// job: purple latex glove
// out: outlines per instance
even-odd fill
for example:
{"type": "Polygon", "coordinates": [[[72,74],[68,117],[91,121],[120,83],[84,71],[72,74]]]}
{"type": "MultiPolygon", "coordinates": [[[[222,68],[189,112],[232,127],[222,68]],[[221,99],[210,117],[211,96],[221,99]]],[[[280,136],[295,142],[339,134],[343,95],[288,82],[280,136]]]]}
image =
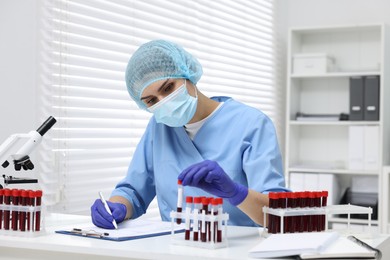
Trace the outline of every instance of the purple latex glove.
{"type": "Polygon", "coordinates": [[[195,164],[189,167],[182,172],[178,177],[179,181],[180,179],[185,187],[186,185],[201,188],[207,192],[219,197],[227,198],[230,203],[235,206],[239,204],[245,199],[248,194],[248,188],[241,184],[234,182],[215,161],[205,160],[205,161],[195,164]]]}
{"type": "Polygon", "coordinates": [[[112,216],[108,213],[100,199],[96,199],[94,203],[91,207],[91,215],[93,224],[99,227],[109,229],[113,229],[115,228],[113,224],[112,225],[112,220],[115,219],[115,220],[118,224],[123,221],[126,215],[127,211],[127,209],[125,205],[121,203],[115,203],[108,201],[107,202],[108,205],[112,213],[112,216]]]}

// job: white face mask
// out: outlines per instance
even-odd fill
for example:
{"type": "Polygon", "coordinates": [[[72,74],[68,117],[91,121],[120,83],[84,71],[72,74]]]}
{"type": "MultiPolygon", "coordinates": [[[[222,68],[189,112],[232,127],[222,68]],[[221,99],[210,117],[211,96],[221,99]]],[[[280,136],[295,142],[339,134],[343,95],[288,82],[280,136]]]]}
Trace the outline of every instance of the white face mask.
{"type": "Polygon", "coordinates": [[[179,127],[183,126],[189,122],[195,114],[197,106],[198,97],[192,97],[188,92],[186,86],[186,79],[183,85],[181,86],[171,94],[154,105],[148,108],[148,111],[153,113],[157,122],[173,127],[179,127]]]}

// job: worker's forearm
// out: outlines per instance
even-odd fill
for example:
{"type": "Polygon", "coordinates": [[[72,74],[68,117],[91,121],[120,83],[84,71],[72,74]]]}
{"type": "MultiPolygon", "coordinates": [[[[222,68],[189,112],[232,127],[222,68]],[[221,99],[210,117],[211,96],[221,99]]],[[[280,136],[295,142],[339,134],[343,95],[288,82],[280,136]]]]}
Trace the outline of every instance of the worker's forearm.
{"type": "Polygon", "coordinates": [[[263,226],[264,225],[264,221],[263,206],[268,206],[269,202],[268,195],[260,193],[256,191],[249,189],[248,194],[244,201],[237,206],[237,207],[247,215],[256,223],[263,226]]]}
{"type": "Polygon", "coordinates": [[[119,203],[121,203],[125,205],[127,209],[127,211],[125,219],[127,219],[131,218],[133,214],[133,210],[132,205],[128,200],[121,196],[114,196],[110,198],[109,201],[119,203]]]}

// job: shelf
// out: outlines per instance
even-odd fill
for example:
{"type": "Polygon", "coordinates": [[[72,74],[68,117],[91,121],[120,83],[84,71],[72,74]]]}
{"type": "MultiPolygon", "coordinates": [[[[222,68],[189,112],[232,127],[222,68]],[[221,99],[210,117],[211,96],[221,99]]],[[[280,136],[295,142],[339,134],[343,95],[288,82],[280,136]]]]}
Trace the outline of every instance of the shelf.
{"type": "Polygon", "coordinates": [[[378,176],[378,171],[369,171],[357,170],[341,169],[327,168],[329,169],[322,168],[318,168],[294,167],[290,167],[289,169],[288,167],[288,172],[310,173],[331,173],[336,174],[355,175],[363,175],[378,176]]]}
{"type": "MultiPolygon", "coordinates": [[[[289,32],[287,60],[287,70],[285,158],[286,182],[294,189],[307,190],[327,185],[327,189],[334,192],[334,202],[339,201],[341,196],[339,192],[351,186],[353,181],[362,177],[373,179],[373,184],[378,184],[378,205],[389,205],[388,198],[389,181],[383,180],[382,166],[390,163],[389,135],[390,127],[387,113],[390,109],[388,98],[390,94],[388,76],[390,71],[388,50],[386,42],[389,38],[386,24],[372,24],[358,25],[352,24],[351,26],[291,28],[289,32]],[[380,117],[378,121],[338,121],[340,113],[350,113],[351,109],[350,99],[356,95],[350,89],[357,84],[352,84],[351,78],[372,76],[379,77],[379,102],[377,106],[380,117]],[[310,115],[337,115],[328,117],[322,117],[300,118],[296,121],[296,116],[298,112],[310,115]],[[329,179],[329,183],[320,182],[320,178],[329,179]],[[354,165],[361,170],[350,170],[354,165]]],[[[384,209],[388,215],[384,218],[382,211],[378,216],[378,221],[374,221],[383,232],[385,222],[390,224],[389,207],[384,209]]],[[[372,97],[365,87],[364,99],[372,97]]],[[[346,223],[346,219],[334,218],[335,222],[346,223]]],[[[353,220],[353,223],[368,223],[363,220],[353,220]]]]}
{"type": "Polygon", "coordinates": [[[337,77],[341,78],[344,77],[363,76],[379,76],[381,72],[377,71],[360,71],[358,72],[333,72],[321,74],[306,75],[302,75],[292,74],[290,77],[294,79],[294,78],[298,79],[307,78],[333,78],[337,77]]]}
{"type": "MultiPolygon", "coordinates": [[[[348,219],[346,218],[332,217],[328,219],[329,222],[338,223],[343,223],[347,224],[348,223],[348,219]]],[[[351,218],[350,220],[350,224],[362,224],[366,225],[368,224],[368,220],[361,219],[357,219],[351,218]]],[[[374,225],[378,225],[379,223],[379,221],[377,220],[371,220],[371,224],[374,225]]]]}
{"type": "Polygon", "coordinates": [[[373,126],[379,126],[381,122],[377,121],[304,121],[290,120],[289,123],[290,125],[303,126],[307,125],[310,126],[322,126],[326,125],[333,126],[364,126],[368,125],[373,126]]]}

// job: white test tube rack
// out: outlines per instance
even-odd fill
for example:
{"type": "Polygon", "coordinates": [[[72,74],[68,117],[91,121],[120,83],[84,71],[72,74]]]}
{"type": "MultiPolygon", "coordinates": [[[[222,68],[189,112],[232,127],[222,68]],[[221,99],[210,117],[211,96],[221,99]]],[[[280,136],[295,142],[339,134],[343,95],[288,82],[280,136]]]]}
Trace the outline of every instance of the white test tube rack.
{"type": "Polygon", "coordinates": [[[171,232],[171,242],[172,244],[188,246],[212,249],[227,247],[227,222],[230,216],[226,213],[215,215],[205,214],[204,212],[200,213],[196,211],[192,213],[171,211],[170,215],[172,227],[171,232]],[[200,237],[201,230],[199,230],[199,237],[198,241],[193,241],[193,226],[190,230],[190,237],[187,241],[184,234],[176,235],[174,227],[176,219],[182,219],[186,221],[189,220],[192,225],[197,222],[201,222],[203,227],[205,227],[207,222],[212,223],[218,223],[218,225],[210,225],[210,237],[212,238],[216,237],[216,233],[219,227],[220,231],[222,231],[221,238],[221,242],[214,241],[213,239],[209,240],[209,236],[206,229],[206,242],[201,241],[201,235],[200,237]]]}
{"type": "MultiPolygon", "coordinates": [[[[340,214],[347,214],[347,231],[350,232],[351,214],[368,214],[368,226],[371,231],[371,215],[373,211],[371,207],[367,207],[359,206],[348,204],[343,205],[331,205],[323,207],[317,207],[295,208],[270,208],[266,206],[263,207],[264,221],[264,226],[267,226],[267,213],[273,215],[280,217],[280,228],[282,235],[284,231],[284,217],[293,216],[323,215],[325,215],[325,231],[328,231],[328,221],[329,215],[340,214]]],[[[267,236],[268,233],[266,228],[264,228],[261,236],[267,236]]]]}
{"type": "Polygon", "coordinates": [[[25,206],[8,204],[0,204],[0,211],[2,211],[2,222],[4,219],[4,215],[5,211],[9,211],[9,229],[4,229],[4,223],[2,223],[0,230],[0,235],[18,236],[25,237],[33,237],[41,235],[44,233],[44,219],[43,208],[41,205],[37,206],[25,206]],[[17,223],[17,230],[13,230],[12,225],[12,212],[17,211],[19,215],[22,212],[26,212],[25,230],[23,231],[20,230],[20,222],[17,223]],[[40,211],[40,222],[39,224],[40,230],[35,230],[36,220],[36,213],[40,211]],[[28,213],[30,217],[28,222],[27,215],[28,213]],[[30,228],[28,231],[28,226],[30,228]]]}

